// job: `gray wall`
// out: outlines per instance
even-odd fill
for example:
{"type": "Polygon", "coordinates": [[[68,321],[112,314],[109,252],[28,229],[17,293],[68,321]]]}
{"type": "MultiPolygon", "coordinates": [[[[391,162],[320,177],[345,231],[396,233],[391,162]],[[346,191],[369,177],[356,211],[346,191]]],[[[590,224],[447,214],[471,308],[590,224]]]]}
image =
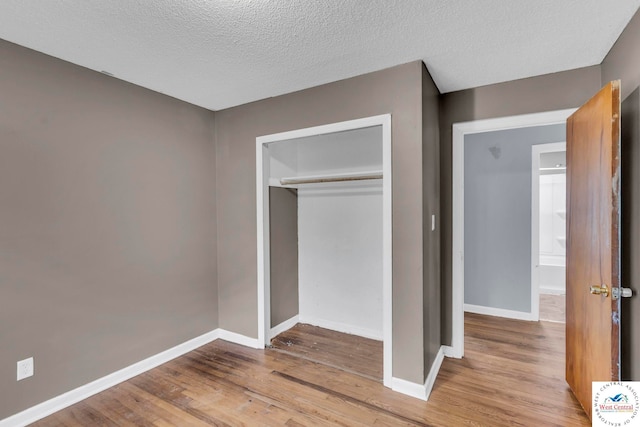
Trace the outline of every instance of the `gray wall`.
{"type": "Polygon", "coordinates": [[[0,40],[0,419],[4,418],[216,328],[217,324],[214,148],[212,138],[212,113],[152,92],[0,40]],[[16,383],[16,361],[32,356],[35,360],[35,376],[16,383]]]}
{"type": "Polygon", "coordinates": [[[440,235],[440,192],[439,125],[438,121],[439,113],[439,93],[426,68],[423,63],[422,72],[422,178],[423,202],[423,305],[424,309],[423,328],[424,352],[424,369],[425,379],[429,372],[441,345],[440,283],[440,235]],[[431,214],[436,215],[436,227],[433,232],[431,226],[431,214]]]}
{"type": "Polygon", "coordinates": [[[421,384],[424,380],[423,312],[422,155],[422,98],[421,94],[422,62],[414,62],[385,70],[217,112],[215,116],[217,149],[216,154],[218,233],[218,252],[219,316],[220,327],[251,337],[257,337],[256,206],[255,140],[257,136],[387,113],[392,113],[393,178],[393,376],[421,384]]]}
{"type": "Polygon", "coordinates": [[[296,189],[269,187],[270,214],[270,276],[271,290],[270,294],[271,322],[271,328],[299,314],[298,283],[298,198],[296,189]]]}
{"type": "MultiPolygon", "coordinates": [[[[223,111],[215,114],[5,42],[0,42],[0,338],[0,419],[219,326],[249,336],[257,336],[255,237],[255,136],[384,113],[393,113],[394,217],[394,376],[421,383],[432,358],[436,310],[427,307],[440,298],[432,285],[435,255],[427,255],[440,236],[429,234],[430,212],[438,209],[438,192],[428,188],[434,141],[432,90],[422,65],[418,62],[223,111]],[[37,376],[15,383],[15,361],[34,355],[37,376]],[[210,134],[215,130],[215,153],[210,134]]],[[[640,83],[639,18],[637,13],[601,66],[596,66],[445,94],[439,100],[440,215],[436,231],[442,230],[441,313],[443,343],[451,343],[451,125],[458,122],[580,106],[608,80],[623,77],[623,161],[636,164],[640,113],[637,90],[640,83]]],[[[637,180],[628,164],[625,170],[623,225],[632,237],[637,230],[630,219],[638,209],[637,180]]],[[[640,249],[640,238],[623,237],[625,283],[635,283],[637,274],[630,261],[640,249]]],[[[625,353],[637,361],[640,354],[640,332],[631,310],[626,310],[630,341],[625,353]]],[[[637,366],[627,368],[631,378],[640,379],[637,366]]],[[[628,302],[638,314],[638,297],[628,302]]]]}
{"type": "Polygon", "coordinates": [[[464,296],[467,304],[525,312],[531,312],[531,271],[532,145],[565,141],[565,124],[479,133],[467,135],[464,142],[464,207],[465,211],[464,226],[465,241],[464,254],[465,281],[464,296]]]}
{"type": "Polygon", "coordinates": [[[633,288],[635,297],[622,300],[622,373],[623,379],[640,381],[640,223],[640,72],[640,12],[637,12],[602,64],[602,84],[615,79],[622,79],[621,95],[623,100],[622,104],[621,127],[622,173],[622,248],[622,286],[633,288]]]}
{"type": "Polygon", "coordinates": [[[442,332],[443,344],[451,344],[452,264],[451,260],[452,224],[452,125],[459,122],[578,107],[591,97],[601,86],[600,65],[584,68],[476,88],[442,95],[440,99],[440,139],[441,179],[442,259],[442,332]]]}

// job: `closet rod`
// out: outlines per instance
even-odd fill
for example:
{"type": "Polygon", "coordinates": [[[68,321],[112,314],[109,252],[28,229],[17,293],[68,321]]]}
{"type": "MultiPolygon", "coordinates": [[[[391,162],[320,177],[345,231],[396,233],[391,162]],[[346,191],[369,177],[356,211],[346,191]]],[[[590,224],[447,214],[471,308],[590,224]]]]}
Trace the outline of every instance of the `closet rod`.
{"type": "Polygon", "coordinates": [[[317,177],[303,177],[281,178],[280,181],[281,185],[311,184],[312,183],[323,183],[336,182],[365,180],[382,179],[384,175],[380,172],[376,172],[374,173],[353,174],[347,175],[319,176],[317,177]]]}

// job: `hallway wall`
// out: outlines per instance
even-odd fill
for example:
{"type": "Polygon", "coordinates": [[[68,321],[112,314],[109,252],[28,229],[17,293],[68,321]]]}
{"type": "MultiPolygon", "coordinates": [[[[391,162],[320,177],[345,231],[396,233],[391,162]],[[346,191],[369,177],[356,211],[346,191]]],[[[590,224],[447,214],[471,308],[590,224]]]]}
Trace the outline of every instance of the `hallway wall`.
{"type": "Polygon", "coordinates": [[[464,304],[527,313],[531,313],[532,257],[532,145],[565,141],[565,124],[556,124],[478,133],[466,135],[464,143],[464,271],[465,275],[464,292],[464,304]]]}
{"type": "Polygon", "coordinates": [[[601,78],[600,65],[497,84],[441,95],[440,100],[440,144],[441,177],[442,241],[442,331],[443,343],[449,345],[451,341],[452,325],[451,299],[452,295],[452,172],[452,124],[460,122],[579,107],[601,88],[601,78]]]}
{"type": "Polygon", "coordinates": [[[640,10],[634,16],[602,64],[602,86],[613,79],[621,79],[621,94],[622,104],[621,127],[622,175],[621,187],[622,191],[622,272],[622,286],[633,288],[634,297],[622,300],[621,330],[623,334],[622,347],[622,371],[623,379],[640,381],[640,223],[640,151],[640,10]]]}

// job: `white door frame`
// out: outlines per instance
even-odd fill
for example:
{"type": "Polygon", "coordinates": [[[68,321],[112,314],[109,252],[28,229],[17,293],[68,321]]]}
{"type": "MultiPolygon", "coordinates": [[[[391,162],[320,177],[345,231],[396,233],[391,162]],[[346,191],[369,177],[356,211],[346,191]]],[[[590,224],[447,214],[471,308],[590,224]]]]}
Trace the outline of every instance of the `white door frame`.
{"type": "Polygon", "coordinates": [[[461,358],[464,354],[464,140],[466,135],[470,134],[527,127],[565,123],[567,118],[577,109],[566,109],[554,111],[489,119],[458,123],[453,124],[452,129],[453,158],[452,169],[452,271],[452,335],[451,348],[447,352],[448,356],[461,358]]]}
{"type": "Polygon", "coordinates": [[[256,178],[257,212],[257,279],[258,307],[258,345],[264,348],[269,338],[271,313],[270,312],[270,262],[269,209],[269,176],[270,178],[268,144],[279,141],[314,136],[377,126],[382,126],[383,200],[383,332],[383,382],[386,387],[392,387],[392,194],[391,131],[391,114],[381,115],[262,136],[256,138],[256,178]]]}
{"type": "Polygon", "coordinates": [[[531,251],[531,282],[532,314],[535,320],[539,320],[539,306],[540,290],[539,263],[540,213],[540,154],[545,153],[566,151],[566,142],[552,143],[532,145],[532,199],[531,204],[532,208],[531,237],[532,246],[531,251]]]}

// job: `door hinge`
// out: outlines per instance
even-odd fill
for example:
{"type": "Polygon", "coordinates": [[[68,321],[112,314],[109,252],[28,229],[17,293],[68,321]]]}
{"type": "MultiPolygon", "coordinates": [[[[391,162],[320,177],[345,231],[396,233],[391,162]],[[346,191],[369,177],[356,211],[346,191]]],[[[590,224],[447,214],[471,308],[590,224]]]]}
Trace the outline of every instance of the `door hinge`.
{"type": "Polygon", "coordinates": [[[619,287],[616,287],[612,288],[612,299],[616,300],[622,297],[623,298],[628,298],[633,296],[633,292],[632,289],[628,288],[619,287]]]}

